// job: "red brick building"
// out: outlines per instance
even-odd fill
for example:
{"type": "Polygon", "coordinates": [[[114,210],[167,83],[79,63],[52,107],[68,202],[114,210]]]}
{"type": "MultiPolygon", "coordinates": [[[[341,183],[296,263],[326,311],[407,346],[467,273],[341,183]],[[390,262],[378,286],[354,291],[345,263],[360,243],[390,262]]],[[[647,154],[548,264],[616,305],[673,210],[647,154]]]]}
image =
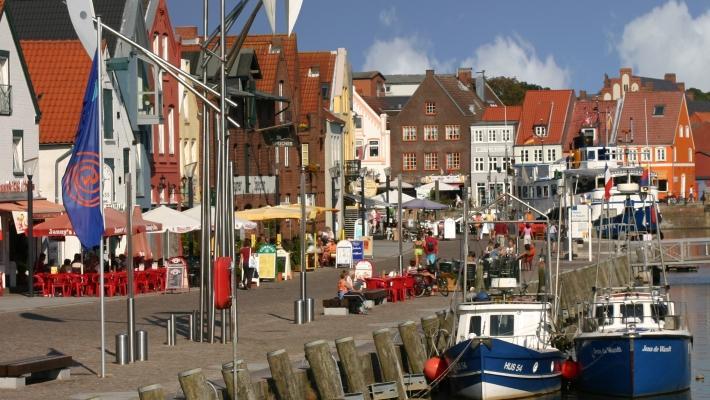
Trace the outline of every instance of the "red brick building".
{"type": "Polygon", "coordinates": [[[600,96],[602,100],[617,100],[622,97],[628,92],[667,91],[685,91],[685,84],[681,82],[676,82],[676,75],[673,73],[666,73],[662,79],[638,76],[633,75],[633,70],[627,67],[619,69],[619,76],[611,78],[605,74],[604,85],[600,92],[600,96]]]}
{"type": "Polygon", "coordinates": [[[470,69],[462,69],[455,75],[435,74],[433,70],[428,70],[422,83],[397,115],[390,121],[392,172],[393,176],[401,173],[404,181],[419,183],[423,177],[433,175],[454,174],[468,174],[470,167],[470,126],[481,119],[485,106],[473,88],[470,69]]]}

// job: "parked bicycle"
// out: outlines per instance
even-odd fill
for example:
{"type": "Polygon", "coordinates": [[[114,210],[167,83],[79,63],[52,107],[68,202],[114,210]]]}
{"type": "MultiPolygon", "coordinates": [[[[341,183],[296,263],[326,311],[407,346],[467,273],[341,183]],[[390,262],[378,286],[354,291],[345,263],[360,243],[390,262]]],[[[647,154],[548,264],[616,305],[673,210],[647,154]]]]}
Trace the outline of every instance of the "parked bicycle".
{"type": "Polygon", "coordinates": [[[434,268],[434,272],[420,273],[412,274],[415,280],[414,287],[414,291],[415,297],[421,297],[425,295],[430,296],[434,290],[435,285],[437,290],[441,295],[446,297],[449,293],[447,279],[439,272],[438,268],[434,268]]]}

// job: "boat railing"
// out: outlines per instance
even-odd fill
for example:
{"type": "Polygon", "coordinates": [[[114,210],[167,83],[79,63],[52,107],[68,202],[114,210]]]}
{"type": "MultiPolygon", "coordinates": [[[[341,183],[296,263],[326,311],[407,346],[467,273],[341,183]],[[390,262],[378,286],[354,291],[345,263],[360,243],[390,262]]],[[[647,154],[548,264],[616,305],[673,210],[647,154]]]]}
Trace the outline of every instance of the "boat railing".
{"type": "Polygon", "coordinates": [[[545,349],[550,347],[550,335],[546,333],[540,334],[519,335],[509,336],[492,336],[480,337],[472,334],[467,338],[471,339],[494,338],[513,344],[537,350],[545,349]]]}
{"type": "Polygon", "coordinates": [[[636,316],[632,315],[626,316],[608,316],[608,315],[589,317],[584,317],[578,328],[583,332],[593,332],[618,331],[619,329],[630,330],[684,330],[688,328],[687,317],[684,313],[675,313],[675,314],[647,316],[636,316]]]}

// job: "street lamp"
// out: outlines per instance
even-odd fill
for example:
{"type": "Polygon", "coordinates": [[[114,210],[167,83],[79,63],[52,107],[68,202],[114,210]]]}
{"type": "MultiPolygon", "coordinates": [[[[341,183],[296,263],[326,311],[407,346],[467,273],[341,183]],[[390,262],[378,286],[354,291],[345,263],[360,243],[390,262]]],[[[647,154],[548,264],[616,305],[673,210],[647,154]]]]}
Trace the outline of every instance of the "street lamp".
{"type": "Polygon", "coordinates": [[[384,172],[386,179],[386,184],[385,199],[388,205],[387,204],[386,211],[386,216],[385,229],[389,228],[390,220],[390,210],[389,206],[390,202],[390,195],[391,171],[391,167],[386,167],[385,169],[384,167],[384,172]]]}
{"type": "MultiPolygon", "coordinates": [[[[335,187],[336,187],[336,182],[340,176],[340,166],[338,161],[336,161],[335,165],[329,169],[331,180],[331,199],[332,203],[331,207],[334,209],[337,203],[337,199],[335,187]]],[[[335,233],[339,231],[339,226],[336,230],[336,213],[331,213],[332,217],[332,227],[335,233]]]]}
{"type": "Polygon", "coordinates": [[[33,297],[34,271],[34,266],[35,250],[33,234],[33,184],[32,179],[38,163],[38,157],[34,157],[26,160],[24,160],[24,166],[27,179],[27,184],[28,218],[27,229],[28,251],[28,265],[29,271],[28,290],[30,297],[33,297]]]}
{"type": "MultiPolygon", "coordinates": [[[[193,206],[193,180],[195,171],[197,166],[197,162],[193,162],[185,165],[184,168],[185,174],[187,178],[187,187],[188,205],[188,209],[191,209],[193,206]]],[[[190,238],[188,250],[189,254],[188,263],[188,268],[192,262],[193,256],[194,231],[190,234],[190,238]]]]}
{"type": "Polygon", "coordinates": [[[361,235],[365,236],[366,232],[365,211],[365,178],[367,174],[367,168],[362,167],[359,171],[359,175],[361,183],[361,191],[360,212],[361,224],[362,228],[361,235]]]}

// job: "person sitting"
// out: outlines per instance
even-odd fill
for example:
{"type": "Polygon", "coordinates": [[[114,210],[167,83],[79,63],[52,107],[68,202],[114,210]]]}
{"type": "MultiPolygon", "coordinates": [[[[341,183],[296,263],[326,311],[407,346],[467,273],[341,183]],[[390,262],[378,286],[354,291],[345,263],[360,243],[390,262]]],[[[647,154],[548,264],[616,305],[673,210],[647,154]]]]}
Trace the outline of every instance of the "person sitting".
{"type": "Polygon", "coordinates": [[[34,265],[34,273],[44,273],[48,272],[48,266],[46,262],[46,254],[40,252],[39,256],[34,265]]]}
{"type": "Polygon", "coordinates": [[[346,293],[347,295],[348,292],[348,287],[346,277],[348,277],[348,275],[346,271],[342,271],[337,285],[338,297],[341,300],[343,300],[346,293]]]}
{"type": "Polygon", "coordinates": [[[512,256],[516,254],[516,246],[513,240],[509,238],[507,246],[505,249],[505,254],[508,256],[512,256]]]}
{"type": "Polygon", "coordinates": [[[490,257],[492,261],[497,260],[500,255],[501,250],[500,247],[500,243],[498,243],[496,242],[493,247],[493,248],[490,253],[490,257]]]}
{"type": "Polygon", "coordinates": [[[72,273],[73,271],[70,259],[64,259],[63,263],[60,269],[60,273],[72,273]]]}
{"type": "Polygon", "coordinates": [[[336,255],[337,251],[337,246],[334,240],[330,239],[326,246],[324,246],[322,260],[323,265],[335,266],[336,255]]]}
{"type": "Polygon", "coordinates": [[[72,272],[82,274],[83,272],[84,267],[81,261],[81,255],[78,253],[76,253],[71,263],[72,272]]]}

